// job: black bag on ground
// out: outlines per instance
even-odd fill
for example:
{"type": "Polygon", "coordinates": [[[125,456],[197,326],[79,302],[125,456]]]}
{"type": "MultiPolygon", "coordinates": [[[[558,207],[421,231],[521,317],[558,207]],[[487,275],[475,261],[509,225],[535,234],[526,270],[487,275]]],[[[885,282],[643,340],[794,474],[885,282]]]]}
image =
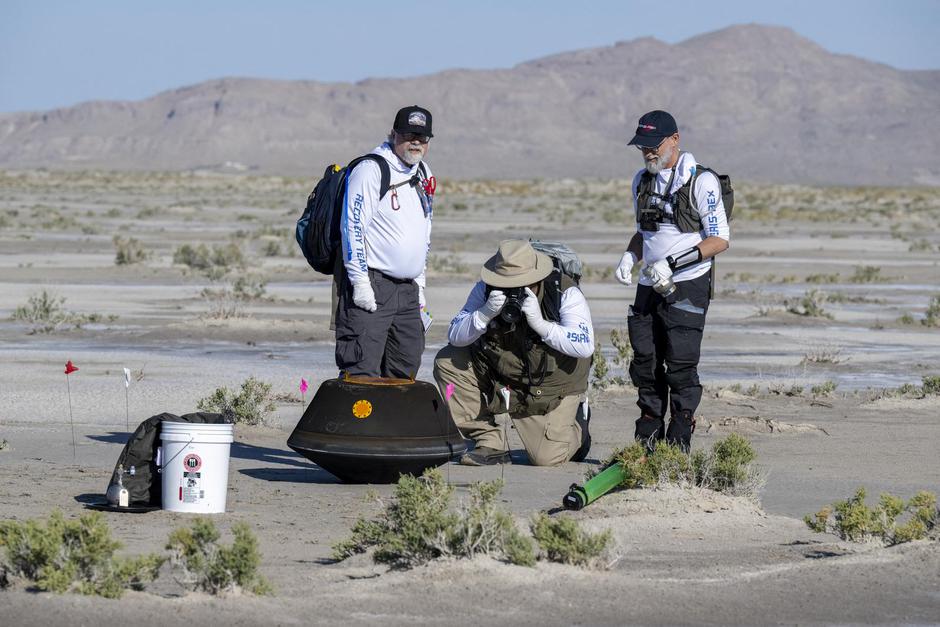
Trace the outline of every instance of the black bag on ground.
{"type": "Polygon", "coordinates": [[[386,194],[390,186],[390,171],[388,163],[381,155],[369,154],[353,159],[345,168],[333,163],[327,167],[322,177],[308,196],[306,207],[302,215],[296,223],[295,238],[309,265],[318,272],[331,276],[334,271],[335,256],[341,247],[340,218],[342,214],[348,173],[357,165],[365,160],[374,160],[379,166],[381,171],[380,198],[386,194]]]}
{"type": "Polygon", "coordinates": [[[159,414],[146,419],[136,428],[119,456],[106,493],[110,492],[110,487],[118,485],[119,469],[123,468],[123,486],[128,492],[129,505],[162,507],[162,485],[157,458],[157,450],[161,445],[160,434],[162,421],[216,424],[231,422],[220,413],[196,412],[179,416],[168,413],[159,414]]]}

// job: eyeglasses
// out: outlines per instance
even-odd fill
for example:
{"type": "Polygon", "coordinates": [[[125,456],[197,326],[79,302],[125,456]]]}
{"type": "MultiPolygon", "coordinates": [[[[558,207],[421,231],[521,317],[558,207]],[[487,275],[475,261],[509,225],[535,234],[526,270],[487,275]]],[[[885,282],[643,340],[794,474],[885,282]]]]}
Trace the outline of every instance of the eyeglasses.
{"type": "Polygon", "coordinates": [[[416,141],[422,144],[427,144],[431,138],[427,135],[415,133],[397,133],[402,142],[409,142],[416,141]]]}
{"type": "Polygon", "coordinates": [[[646,146],[636,145],[636,148],[645,154],[650,152],[658,154],[667,140],[671,138],[671,136],[663,139],[655,148],[646,146]]]}

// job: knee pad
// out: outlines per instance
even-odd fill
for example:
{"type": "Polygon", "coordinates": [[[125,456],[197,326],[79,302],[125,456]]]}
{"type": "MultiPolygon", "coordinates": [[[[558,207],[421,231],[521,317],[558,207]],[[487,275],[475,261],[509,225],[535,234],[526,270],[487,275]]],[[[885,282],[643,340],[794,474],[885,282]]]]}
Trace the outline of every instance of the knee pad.
{"type": "Polygon", "coordinates": [[[672,415],[666,435],[666,439],[669,443],[680,447],[686,453],[690,453],[691,442],[691,438],[694,431],[695,423],[694,417],[691,411],[683,410],[672,415]]]}
{"type": "Polygon", "coordinates": [[[645,443],[647,450],[651,452],[655,446],[655,442],[664,438],[665,424],[663,419],[658,417],[652,416],[644,413],[640,418],[636,420],[635,439],[640,442],[645,443]]]}

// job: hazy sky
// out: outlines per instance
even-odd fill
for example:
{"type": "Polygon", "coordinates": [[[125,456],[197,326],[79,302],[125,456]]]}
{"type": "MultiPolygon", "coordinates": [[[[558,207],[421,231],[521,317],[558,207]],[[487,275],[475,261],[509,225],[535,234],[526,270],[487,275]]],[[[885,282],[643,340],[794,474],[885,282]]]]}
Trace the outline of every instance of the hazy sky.
{"type": "Polygon", "coordinates": [[[659,2],[544,0],[525,2],[478,0],[329,1],[165,0],[156,1],[0,0],[0,111],[47,109],[95,99],[142,99],[163,90],[223,76],[243,76],[330,81],[354,81],[369,77],[413,76],[450,68],[501,68],[549,54],[649,36],[671,43],[740,22],[785,25],[834,52],[848,53],[904,69],[940,69],[940,0],[789,1],[766,3],[750,0],[663,0],[659,2]]]}

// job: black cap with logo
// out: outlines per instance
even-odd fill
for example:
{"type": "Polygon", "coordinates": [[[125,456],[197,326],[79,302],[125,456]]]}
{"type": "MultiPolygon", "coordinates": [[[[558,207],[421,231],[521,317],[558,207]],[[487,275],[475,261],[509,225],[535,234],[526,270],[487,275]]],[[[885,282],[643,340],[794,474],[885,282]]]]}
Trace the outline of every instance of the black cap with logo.
{"type": "Polygon", "coordinates": [[[413,105],[399,110],[395,117],[393,130],[399,133],[414,133],[433,137],[432,128],[432,115],[427,109],[413,105]]]}
{"type": "Polygon", "coordinates": [[[666,138],[678,132],[677,124],[672,115],[665,111],[659,110],[654,110],[643,115],[639,120],[635,135],[628,145],[635,145],[643,147],[656,148],[666,138]]]}

